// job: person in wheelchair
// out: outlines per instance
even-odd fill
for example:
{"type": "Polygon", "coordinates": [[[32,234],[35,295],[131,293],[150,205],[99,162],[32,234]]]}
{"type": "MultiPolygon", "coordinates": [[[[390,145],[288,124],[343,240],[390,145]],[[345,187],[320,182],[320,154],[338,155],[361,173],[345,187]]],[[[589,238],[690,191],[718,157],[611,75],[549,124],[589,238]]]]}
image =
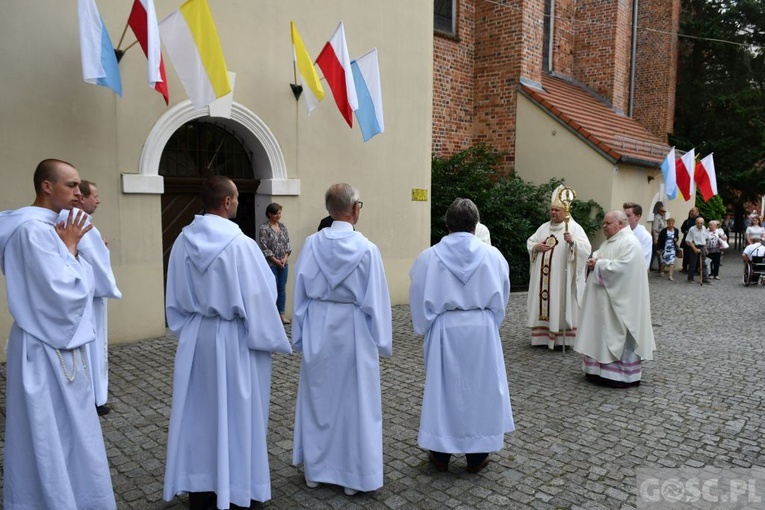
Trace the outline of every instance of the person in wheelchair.
{"type": "Polygon", "coordinates": [[[747,286],[765,276],[765,244],[762,238],[754,238],[752,243],[745,247],[743,252],[744,274],[744,279],[743,283],[747,286]]]}

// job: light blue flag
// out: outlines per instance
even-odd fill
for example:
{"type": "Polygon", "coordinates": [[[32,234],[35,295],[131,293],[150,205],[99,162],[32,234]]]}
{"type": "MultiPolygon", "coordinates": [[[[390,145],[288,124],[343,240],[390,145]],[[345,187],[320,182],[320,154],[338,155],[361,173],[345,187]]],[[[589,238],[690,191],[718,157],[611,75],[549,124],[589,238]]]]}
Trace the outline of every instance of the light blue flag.
{"type": "Polygon", "coordinates": [[[382,101],[377,53],[377,49],[373,49],[352,62],[351,67],[355,83],[359,107],[355,111],[356,117],[361,129],[363,137],[365,142],[380,133],[384,132],[384,123],[382,109],[382,101]]]}
{"type": "Polygon", "coordinates": [[[678,192],[678,188],[676,180],[676,169],[675,148],[673,147],[665,158],[661,165],[661,169],[665,185],[665,194],[670,200],[674,200],[677,196],[678,192]]]}
{"type": "Polygon", "coordinates": [[[101,34],[101,64],[106,75],[97,79],[97,84],[111,88],[117,95],[122,96],[121,76],[115,52],[113,47],[107,30],[101,18],[102,29],[101,34]]]}
{"type": "Polygon", "coordinates": [[[94,0],[78,0],[78,16],[80,27],[80,36],[83,79],[87,82],[111,88],[116,93],[121,96],[122,94],[121,78],[115,52],[102,18],[99,13],[94,0]]]}

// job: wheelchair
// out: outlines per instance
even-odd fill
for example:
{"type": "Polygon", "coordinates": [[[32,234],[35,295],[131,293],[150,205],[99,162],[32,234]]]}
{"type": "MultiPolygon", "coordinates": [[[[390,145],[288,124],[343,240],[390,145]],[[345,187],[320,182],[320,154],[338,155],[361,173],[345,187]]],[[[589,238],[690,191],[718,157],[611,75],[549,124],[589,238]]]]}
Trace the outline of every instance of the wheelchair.
{"type": "Polygon", "coordinates": [[[745,286],[749,286],[752,284],[756,284],[765,285],[765,257],[761,256],[753,256],[746,264],[744,268],[744,273],[743,282],[745,286]]]}

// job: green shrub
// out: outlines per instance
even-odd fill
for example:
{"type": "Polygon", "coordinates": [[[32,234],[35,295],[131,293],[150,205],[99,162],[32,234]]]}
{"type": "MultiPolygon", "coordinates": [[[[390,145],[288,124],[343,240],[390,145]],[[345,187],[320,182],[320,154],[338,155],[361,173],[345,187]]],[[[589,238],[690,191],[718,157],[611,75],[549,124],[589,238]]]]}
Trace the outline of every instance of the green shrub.
{"type": "MultiPolygon", "coordinates": [[[[444,223],[444,216],[448,207],[456,197],[468,198],[475,202],[480,212],[481,222],[489,228],[493,245],[501,251],[510,264],[511,282],[515,290],[527,288],[529,279],[529,259],[526,242],[539,226],[549,220],[549,211],[552,192],[563,181],[554,179],[540,186],[527,182],[516,175],[505,175],[496,171],[496,166],[503,154],[485,145],[477,145],[447,158],[434,157],[432,161],[431,212],[431,244],[435,244],[448,233],[444,223]]],[[[571,208],[571,213],[590,238],[601,226],[604,215],[602,207],[593,200],[585,202],[576,199],[571,208]]]]}

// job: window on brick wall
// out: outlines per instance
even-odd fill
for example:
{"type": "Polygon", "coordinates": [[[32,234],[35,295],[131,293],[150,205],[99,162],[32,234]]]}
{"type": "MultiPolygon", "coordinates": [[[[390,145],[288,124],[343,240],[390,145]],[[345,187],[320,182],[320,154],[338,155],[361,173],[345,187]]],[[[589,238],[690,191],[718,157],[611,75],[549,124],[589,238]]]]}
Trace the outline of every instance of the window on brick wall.
{"type": "Polygon", "coordinates": [[[434,0],[434,27],[435,31],[447,34],[452,36],[456,35],[456,22],[457,0],[434,0]]]}
{"type": "Polygon", "coordinates": [[[553,54],[554,24],[555,0],[545,0],[543,28],[543,71],[548,72],[553,71],[553,54]]]}

